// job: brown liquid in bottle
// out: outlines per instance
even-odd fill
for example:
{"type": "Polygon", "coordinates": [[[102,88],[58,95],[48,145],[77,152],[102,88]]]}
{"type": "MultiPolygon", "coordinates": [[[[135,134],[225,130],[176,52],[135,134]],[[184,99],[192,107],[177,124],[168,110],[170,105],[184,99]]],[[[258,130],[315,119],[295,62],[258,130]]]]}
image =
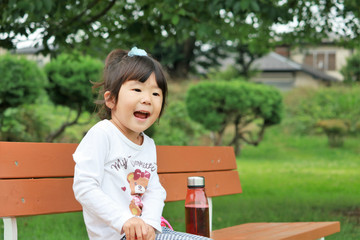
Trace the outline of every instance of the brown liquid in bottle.
{"type": "Polygon", "coordinates": [[[185,208],[186,226],[186,232],[188,233],[195,234],[207,237],[210,237],[209,220],[209,208],[207,207],[201,208],[197,207],[190,207],[186,206],[185,208]],[[201,219],[201,221],[198,220],[201,219]]]}

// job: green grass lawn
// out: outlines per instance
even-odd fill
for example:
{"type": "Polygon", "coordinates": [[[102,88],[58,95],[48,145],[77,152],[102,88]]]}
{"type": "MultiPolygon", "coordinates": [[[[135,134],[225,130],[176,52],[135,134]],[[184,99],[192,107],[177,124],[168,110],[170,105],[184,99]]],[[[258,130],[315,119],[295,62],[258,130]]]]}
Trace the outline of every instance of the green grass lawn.
{"type": "MultiPolygon", "coordinates": [[[[251,222],[318,221],[341,221],[341,232],[325,239],[332,240],[356,240],[360,239],[360,138],[347,139],[343,148],[337,149],[328,148],[326,138],[317,136],[292,136],[284,134],[280,131],[281,127],[274,127],[268,131],[263,142],[257,147],[245,146],[240,157],[238,157],[238,168],[243,190],[243,194],[213,198],[214,210],[213,228],[216,229],[243,223],[251,222]]],[[[87,239],[81,213],[63,214],[21,218],[18,221],[19,239],[87,239]]],[[[172,224],[176,230],[184,231],[184,202],[166,203],[164,215],[172,224]]],[[[2,222],[0,228],[3,229],[2,222]]],[[[4,238],[1,234],[0,239],[4,238]]]]}
{"type": "MultiPolygon", "coordinates": [[[[360,239],[360,138],[347,139],[343,148],[337,149],[328,148],[326,137],[311,136],[295,137],[282,134],[278,128],[274,128],[266,134],[266,138],[258,147],[248,146],[244,147],[242,154],[238,159],[237,163],[243,190],[242,194],[231,196],[218,197],[213,199],[214,211],[213,227],[216,229],[248,222],[325,221],[341,221],[341,232],[325,239],[330,239],[356,240],[360,239]]],[[[182,212],[176,215],[168,212],[175,212],[182,208],[183,203],[171,203],[166,206],[167,210],[165,215],[181,230],[185,229],[182,212]]]]}

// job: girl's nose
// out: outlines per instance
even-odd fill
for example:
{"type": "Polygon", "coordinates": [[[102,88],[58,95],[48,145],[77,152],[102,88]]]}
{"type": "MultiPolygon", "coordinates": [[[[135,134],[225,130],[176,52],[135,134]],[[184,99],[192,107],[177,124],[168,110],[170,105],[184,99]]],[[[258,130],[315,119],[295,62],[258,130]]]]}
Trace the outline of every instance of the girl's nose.
{"type": "Polygon", "coordinates": [[[142,96],[141,103],[144,104],[151,105],[151,96],[150,98],[149,94],[145,94],[142,96]]]}

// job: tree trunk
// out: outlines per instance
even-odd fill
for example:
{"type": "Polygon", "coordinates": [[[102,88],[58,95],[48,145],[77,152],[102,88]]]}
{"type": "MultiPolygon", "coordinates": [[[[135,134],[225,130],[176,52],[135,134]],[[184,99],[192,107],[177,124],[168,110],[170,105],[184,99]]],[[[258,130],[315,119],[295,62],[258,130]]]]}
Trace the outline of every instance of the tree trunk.
{"type": "Polygon", "coordinates": [[[217,146],[221,146],[222,144],[223,133],[224,131],[222,130],[214,134],[214,145],[217,146]]]}
{"type": "Polygon", "coordinates": [[[67,122],[63,123],[61,127],[59,128],[54,132],[53,132],[47,136],[45,141],[48,142],[52,142],[64,132],[67,127],[77,124],[79,119],[82,112],[81,107],[79,107],[76,118],[72,121],[71,122],[67,122]]]}
{"type": "Polygon", "coordinates": [[[240,133],[239,129],[240,117],[237,117],[234,122],[235,126],[235,133],[233,142],[235,154],[236,156],[240,154],[240,148],[241,150],[240,141],[240,136],[239,131],[240,133]]]}
{"type": "Polygon", "coordinates": [[[239,74],[243,76],[247,79],[251,78],[253,73],[251,69],[251,66],[254,61],[264,55],[264,53],[254,53],[249,50],[249,46],[247,45],[241,45],[237,47],[237,51],[238,55],[237,60],[237,64],[239,64],[241,69],[239,70],[239,74]]]}
{"type": "Polygon", "coordinates": [[[192,59],[193,61],[194,55],[193,51],[194,51],[195,46],[195,39],[194,37],[190,37],[186,40],[185,40],[182,46],[178,46],[182,49],[180,54],[183,57],[174,63],[174,67],[171,71],[170,74],[173,79],[182,79],[187,78],[190,70],[190,63],[192,59]]]}

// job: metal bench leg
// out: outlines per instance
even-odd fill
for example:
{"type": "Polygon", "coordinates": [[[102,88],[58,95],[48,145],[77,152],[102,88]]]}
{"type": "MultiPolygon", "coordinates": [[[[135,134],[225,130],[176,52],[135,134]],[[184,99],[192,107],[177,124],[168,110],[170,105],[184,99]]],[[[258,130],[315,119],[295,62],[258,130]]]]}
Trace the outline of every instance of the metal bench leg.
{"type": "Polygon", "coordinates": [[[3,218],[4,226],[4,240],[17,240],[17,223],[16,218],[9,217],[5,217],[3,218]]]}

